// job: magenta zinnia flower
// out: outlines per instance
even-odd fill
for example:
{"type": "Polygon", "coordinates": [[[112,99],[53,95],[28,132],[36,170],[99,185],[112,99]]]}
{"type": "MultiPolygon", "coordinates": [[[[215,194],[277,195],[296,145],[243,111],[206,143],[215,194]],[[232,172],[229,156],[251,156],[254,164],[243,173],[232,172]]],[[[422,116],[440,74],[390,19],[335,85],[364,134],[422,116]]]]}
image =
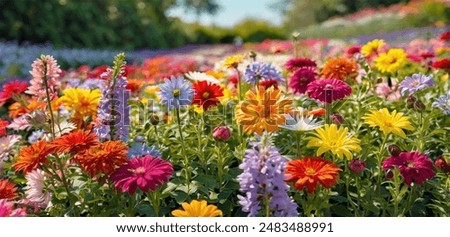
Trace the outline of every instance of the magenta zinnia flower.
{"type": "Polygon", "coordinates": [[[23,208],[18,208],[14,209],[14,203],[12,202],[10,202],[5,199],[0,199],[0,217],[22,217],[27,215],[26,212],[27,211],[23,208]]]}
{"type": "Polygon", "coordinates": [[[351,94],[352,90],[350,86],[346,83],[340,80],[332,79],[323,79],[319,80],[316,80],[308,84],[306,91],[309,97],[313,98],[325,103],[332,103],[333,101],[342,99],[347,96],[351,94]]]}
{"type": "Polygon", "coordinates": [[[296,94],[298,93],[303,94],[306,92],[308,84],[315,80],[316,73],[314,72],[312,68],[304,67],[306,68],[301,68],[295,72],[292,76],[289,81],[289,86],[296,94]]]}
{"type": "Polygon", "coordinates": [[[413,152],[402,152],[396,157],[391,156],[383,161],[383,170],[388,170],[393,169],[397,167],[404,179],[404,181],[407,185],[411,186],[411,182],[418,185],[423,185],[425,181],[434,177],[435,173],[433,169],[433,163],[425,154],[421,154],[415,151],[413,152]]]}
{"type": "Polygon", "coordinates": [[[173,168],[171,163],[163,160],[159,158],[155,158],[147,154],[146,156],[134,158],[128,161],[129,163],[119,168],[112,174],[110,178],[115,184],[115,188],[120,190],[123,192],[128,192],[133,195],[138,187],[140,189],[144,192],[148,192],[150,190],[155,190],[157,186],[161,185],[168,181],[173,172],[173,168]]]}
{"type": "Polygon", "coordinates": [[[308,58],[292,58],[286,62],[285,67],[287,71],[293,72],[301,68],[307,67],[308,68],[314,68],[316,67],[316,63],[312,60],[308,58]]]}

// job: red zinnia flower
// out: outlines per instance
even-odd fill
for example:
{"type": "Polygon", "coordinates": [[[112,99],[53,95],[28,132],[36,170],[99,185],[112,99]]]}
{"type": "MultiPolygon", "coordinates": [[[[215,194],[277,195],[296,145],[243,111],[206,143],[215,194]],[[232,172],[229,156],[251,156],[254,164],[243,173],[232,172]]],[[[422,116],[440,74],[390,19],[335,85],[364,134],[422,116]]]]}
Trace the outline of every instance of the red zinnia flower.
{"type": "Polygon", "coordinates": [[[138,79],[129,79],[127,85],[126,84],[126,89],[131,91],[133,93],[139,93],[144,83],[144,82],[138,79]]]}
{"type": "Polygon", "coordinates": [[[442,156],[438,158],[435,161],[435,165],[437,168],[439,170],[445,173],[450,173],[450,164],[447,163],[445,159],[442,156]]]}
{"type": "Polygon", "coordinates": [[[22,171],[26,174],[38,168],[39,164],[43,164],[47,162],[47,155],[53,152],[53,149],[46,141],[42,140],[35,143],[30,146],[22,148],[16,161],[13,166],[16,172],[22,171]]]}
{"type": "Polygon", "coordinates": [[[54,147],[56,152],[63,153],[69,153],[74,154],[85,151],[91,147],[99,144],[98,138],[96,134],[87,132],[80,130],[78,130],[62,136],[54,140],[51,145],[54,147]]]}
{"type": "Polygon", "coordinates": [[[308,84],[313,81],[316,80],[316,73],[310,68],[301,68],[295,72],[292,76],[289,81],[289,86],[293,91],[293,92],[297,94],[298,93],[303,94],[306,92],[308,84]]]}
{"type": "Polygon", "coordinates": [[[433,63],[433,67],[437,69],[450,70],[450,58],[447,58],[443,59],[436,61],[433,63]]]}
{"type": "Polygon", "coordinates": [[[111,175],[110,180],[115,183],[115,188],[120,190],[123,192],[128,192],[132,195],[134,194],[137,188],[138,188],[144,192],[148,192],[150,190],[155,190],[157,186],[163,185],[164,183],[168,181],[173,172],[173,168],[171,163],[163,160],[159,158],[154,158],[149,155],[145,155],[147,156],[134,158],[129,161],[128,164],[124,165],[119,168],[111,175]]]}
{"type": "Polygon", "coordinates": [[[193,84],[193,88],[195,92],[193,103],[199,106],[202,106],[204,111],[208,110],[207,109],[216,105],[220,102],[218,98],[219,97],[223,96],[223,88],[222,88],[218,85],[214,84],[204,81],[200,81],[193,84]]]}
{"type": "Polygon", "coordinates": [[[354,45],[350,47],[347,50],[347,54],[349,55],[353,55],[357,53],[360,53],[361,50],[361,46],[358,45],[354,45]]]}
{"type": "Polygon", "coordinates": [[[261,81],[258,83],[266,89],[264,90],[266,90],[271,87],[275,87],[273,88],[278,89],[278,81],[270,79],[270,80],[261,81]]]}
{"type": "Polygon", "coordinates": [[[383,170],[388,170],[392,169],[396,167],[399,169],[400,173],[403,177],[406,184],[410,186],[413,182],[418,185],[423,185],[425,181],[434,177],[435,173],[433,169],[433,163],[425,154],[421,154],[415,151],[413,152],[401,152],[398,156],[394,157],[394,156],[389,157],[383,161],[383,170]]]}
{"type": "Polygon", "coordinates": [[[312,60],[308,58],[294,58],[289,60],[288,60],[285,65],[286,70],[290,72],[293,72],[301,68],[305,67],[314,68],[317,66],[315,62],[312,60]]]}
{"type": "Polygon", "coordinates": [[[306,186],[308,194],[315,191],[319,183],[326,188],[330,188],[337,183],[337,181],[339,178],[339,171],[342,171],[338,166],[330,161],[324,159],[319,157],[305,157],[305,158],[289,161],[286,167],[286,182],[295,182],[294,186],[297,190],[302,191],[306,186]]]}
{"type": "Polygon", "coordinates": [[[0,104],[6,103],[9,99],[11,99],[14,94],[18,94],[22,93],[26,90],[28,86],[26,82],[22,82],[18,80],[16,80],[3,85],[3,89],[0,93],[0,104]]]}
{"type": "Polygon", "coordinates": [[[8,126],[9,122],[4,120],[1,120],[0,118],[0,137],[3,136],[7,135],[6,134],[6,127],[8,126]]]}
{"type": "Polygon", "coordinates": [[[17,192],[16,194],[17,188],[13,183],[6,179],[0,179],[0,199],[4,199],[11,200],[19,196],[18,195],[17,192]]]}
{"type": "Polygon", "coordinates": [[[117,167],[127,163],[128,159],[127,160],[128,147],[123,142],[119,141],[107,141],[91,147],[84,152],[80,153],[75,156],[75,161],[87,172],[92,176],[94,176],[99,173],[103,173],[107,175],[112,174],[117,167]]]}
{"type": "Polygon", "coordinates": [[[342,81],[334,79],[322,79],[320,80],[316,80],[308,84],[306,92],[307,92],[309,97],[313,98],[325,103],[332,103],[333,101],[342,99],[347,96],[351,94],[352,90],[350,86],[346,83],[342,81]]]}
{"type": "Polygon", "coordinates": [[[450,31],[448,31],[443,33],[442,33],[439,38],[440,40],[445,41],[450,41],[450,31]]]}

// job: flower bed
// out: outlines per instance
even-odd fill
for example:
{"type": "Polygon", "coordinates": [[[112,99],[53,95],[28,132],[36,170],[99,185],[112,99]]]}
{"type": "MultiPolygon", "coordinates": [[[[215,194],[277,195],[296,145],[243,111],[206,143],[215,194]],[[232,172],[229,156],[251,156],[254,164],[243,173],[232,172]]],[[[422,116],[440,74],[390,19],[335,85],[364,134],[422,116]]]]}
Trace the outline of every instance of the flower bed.
{"type": "Polygon", "coordinates": [[[83,66],[63,72],[54,57],[44,55],[36,59],[29,68],[22,65],[20,70],[31,71],[30,82],[10,81],[4,85],[0,94],[1,111],[0,130],[0,216],[314,216],[450,216],[450,162],[448,141],[450,124],[449,63],[450,50],[448,32],[437,39],[414,41],[401,47],[390,46],[380,39],[361,45],[346,45],[320,40],[318,44],[289,45],[281,42],[280,50],[272,50],[272,43],[266,41],[261,48],[275,54],[267,55],[253,52],[234,55],[217,60],[217,55],[196,59],[185,57],[159,57],[127,65],[125,54],[118,54],[110,67],[95,67],[83,66]]]}

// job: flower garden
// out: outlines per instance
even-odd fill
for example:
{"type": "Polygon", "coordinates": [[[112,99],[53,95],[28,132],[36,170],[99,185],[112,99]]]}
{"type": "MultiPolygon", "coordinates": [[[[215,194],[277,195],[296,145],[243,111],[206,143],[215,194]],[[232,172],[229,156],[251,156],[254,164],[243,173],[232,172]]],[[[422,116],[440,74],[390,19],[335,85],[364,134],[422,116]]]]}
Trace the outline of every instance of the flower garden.
{"type": "Polygon", "coordinates": [[[52,55],[41,55],[25,70],[30,72],[26,80],[16,79],[5,82],[0,93],[0,216],[123,216],[184,217],[188,216],[223,217],[256,216],[260,217],[323,216],[450,216],[450,82],[450,31],[435,38],[414,40],[397,46],[378,39],[360,45],[322,40],[267,41],[243,49],[231,56],[224,52],[203,57],[187,56],[149,58],[140,63],[134,62],[121,52],[111,59],[110,65],[91,67],[87,65],[63,70],[52,55]]]}

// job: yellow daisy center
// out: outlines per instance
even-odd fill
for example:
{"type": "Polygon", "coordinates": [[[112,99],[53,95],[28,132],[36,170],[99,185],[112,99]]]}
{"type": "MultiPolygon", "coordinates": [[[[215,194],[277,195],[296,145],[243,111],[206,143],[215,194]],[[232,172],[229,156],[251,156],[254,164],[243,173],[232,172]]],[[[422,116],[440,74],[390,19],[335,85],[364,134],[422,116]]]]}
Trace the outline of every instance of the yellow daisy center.
{"type": "Polygon", "coordinates": [[[385,126],[389,127],[393,127],[393,126],[392,122],[388,121],[386,121],[385,124],[385,126]]]}
{"type": "Polygon", "coordinates": [[[177,97],[180,96],[181,92],[179,89],[176,89],[172,91],[173,96],[177,97]]]}
{"type": "Polygon", "coordinates": [[[309,167],[307,169],[306,167],[305,174],[308,175],[315,175],[316,173],[316,172],[313,168],[309,167]]]}

